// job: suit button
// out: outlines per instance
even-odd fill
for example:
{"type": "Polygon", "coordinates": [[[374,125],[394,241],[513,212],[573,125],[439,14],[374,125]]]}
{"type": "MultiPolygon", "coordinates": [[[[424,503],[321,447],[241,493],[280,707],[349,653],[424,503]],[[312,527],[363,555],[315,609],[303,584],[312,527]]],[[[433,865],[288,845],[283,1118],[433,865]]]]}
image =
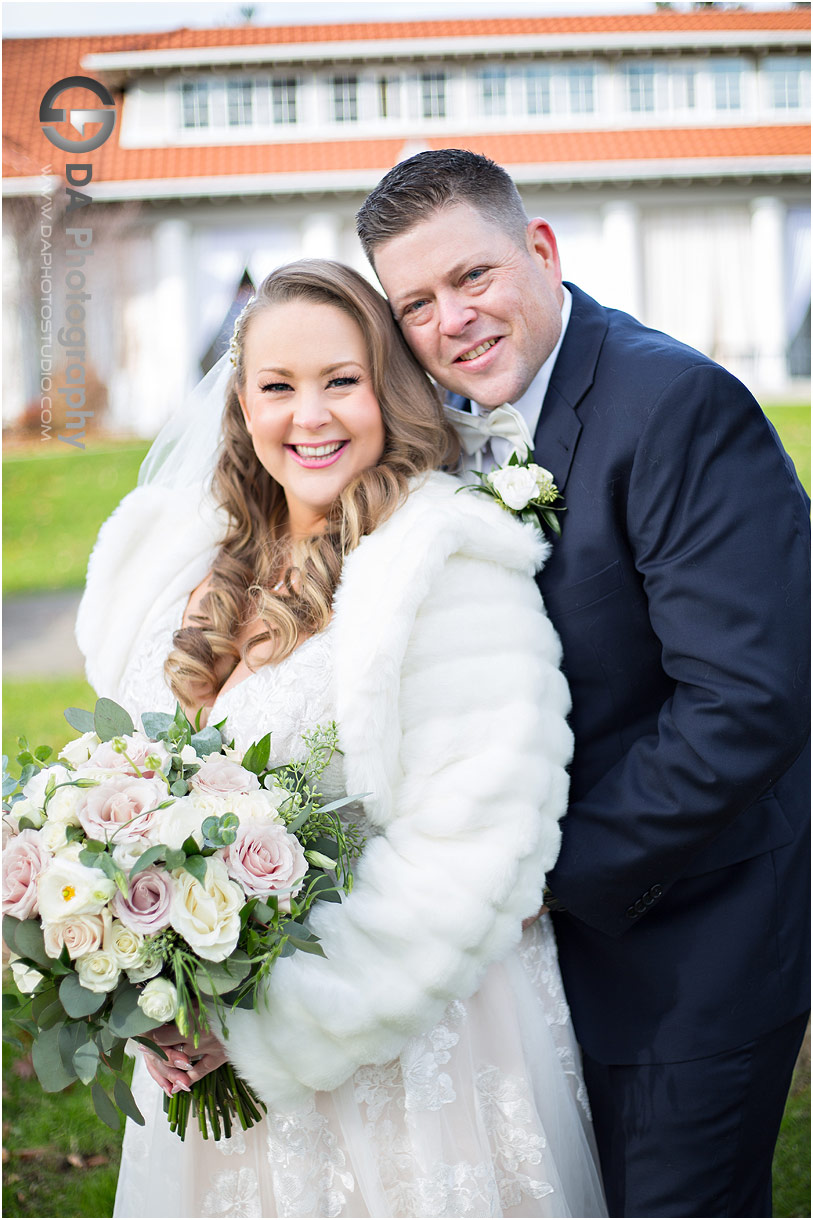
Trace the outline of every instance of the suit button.
{"type": "Polygon", "coordinates": [[[636,911],[634,906],[631,906],[627,909],[626,914],[627,918],[634,919],[637,917],[638,912],[636,911]]]}
{"type": "Polygon", "coordinates": [[[652,895],[651,892],[647,892],[644,896],[644,901],[646,906],[649,907],[654,903],[655,899],[652,895]]]}
{"type": "Polygon", "coordinates": [[[643,898],[639,898],[634,905],[635,909],[639,914],[644,912],[646,909],[646,903],[643,898]]]}
{"type": "Polygon", "coordinates": [[[651,888],[650,892],[653,898],[659,898],[664,893],[662,888],[658,883],[651,888]]]}

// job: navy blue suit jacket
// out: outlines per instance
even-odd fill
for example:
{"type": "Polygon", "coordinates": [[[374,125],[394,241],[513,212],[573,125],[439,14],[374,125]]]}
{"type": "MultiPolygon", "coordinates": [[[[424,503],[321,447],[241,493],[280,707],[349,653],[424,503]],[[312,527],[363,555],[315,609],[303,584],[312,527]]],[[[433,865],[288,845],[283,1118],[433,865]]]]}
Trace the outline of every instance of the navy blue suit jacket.
{"type": "Polygon", "coordinates": [[[759,406],[741,383],[705,356],[568,286],[574,296],[571,319],[554,368],[535,437],[535,462],[551,470],[568,506],[539,585],[560,638],[573,699],[572,725],[576,743],[561,854],[547,881],[568,911],[554,916],[564,981],[579,1040],[590,1055],[605,1063],[676,1061],[714,1054],[783,1024],[808,1006],[809,860],[809,536],[806,498],[791,463],[759,406]]]}

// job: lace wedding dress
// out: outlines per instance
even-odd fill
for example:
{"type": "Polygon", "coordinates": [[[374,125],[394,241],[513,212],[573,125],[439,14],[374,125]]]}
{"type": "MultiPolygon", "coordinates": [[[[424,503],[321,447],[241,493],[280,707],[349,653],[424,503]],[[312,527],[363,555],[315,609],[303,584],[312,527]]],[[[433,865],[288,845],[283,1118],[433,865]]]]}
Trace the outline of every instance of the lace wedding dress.
{"type": "MultiPolygon", "coordinates": [[[[163,1111],[163,1095],[138,1058],[132,1087],[147,1126],[127,1122],[114,1215],[130,1217],[368,1217],[606,1216],[597,1168],[588,1106],[549,920],[543,917],[526,932],[517,951],[488,971],[475,997],[449,1005],[441,1022],[423,1036],[411,1039],[393,1063],[362,1068],[333,1093],[320,1093],[293,1114],[269,1113],[262,1123],[229,1139],[203,1141],[192,1124],[184,1142],[170,1132],[163,1111]]],[[[217,698],[208,722],[224,720],[239,750],[271,729],[272,762],[302,756],[301,732],[335,718],[330,627],[278,665],[265,667],[217,698]]],[[[174,710],[174,700],[163,680],[162,668],[187,598],[170,607],[129,662],[118,697],[135,718],[142,710],[174,710]]],[[[322,789],[329,798],[344,791],[339,757],[323,776],[322,789]]]]}

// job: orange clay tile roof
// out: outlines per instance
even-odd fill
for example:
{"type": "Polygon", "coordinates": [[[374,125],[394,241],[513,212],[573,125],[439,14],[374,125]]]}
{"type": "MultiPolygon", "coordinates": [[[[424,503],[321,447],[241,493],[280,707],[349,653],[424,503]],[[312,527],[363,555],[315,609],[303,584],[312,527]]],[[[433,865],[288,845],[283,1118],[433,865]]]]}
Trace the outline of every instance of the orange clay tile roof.
{"type": "MultiPolygon", "coordinates": [[[[36,176],[44,165],[64,176],[65,160],[83,160],[81,155],[60,153],[42,134],[38,119],[39,102],[48,86],[61,78],[85,72],[80,63],[87,54],[155,49],[457,36],[668,31],[800,30],[810,28],[808,11],[774,9],[765,12],[699,11],[684,13],[377,23],[287,27],[244,27],[210,30],[178,30],[163,33],[4,40],[3,87],[3,175],[9,178],[36,176]]],[[[420,142],[430,147],[470,147],[509,165],[538,163],[739,157],[803,156],[809,153],[809,126],[776,126],[522,133],[433,137],[421,131],[420,142]]],[[[118,146],[118,124],[112,138],[91,154],[95,181],[113,181],[388,168],[401,154],[405,139],[354,139],[348,131],[331,141],[130,149],[118,146]]],[[[76,94],[73,105],[95,105],[84,91],[76,94]]],[[[61,96],[59,104],[68,107],[73,102],[69,94],[61,96]]]]}

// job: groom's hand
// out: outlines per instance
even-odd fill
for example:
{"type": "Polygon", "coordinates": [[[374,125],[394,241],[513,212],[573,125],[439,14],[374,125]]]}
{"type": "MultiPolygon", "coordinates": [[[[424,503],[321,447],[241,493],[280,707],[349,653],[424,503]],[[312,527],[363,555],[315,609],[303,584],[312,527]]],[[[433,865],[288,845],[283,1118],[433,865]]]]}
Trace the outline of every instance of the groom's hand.
{"type": "Polygon", "coordinates": [[[542,905],[536,914],[527,918],[522,921],[522,930],[524,931],[531,926],[544,914],[548,912],[548,908],[546,905],[542,905]]]}

